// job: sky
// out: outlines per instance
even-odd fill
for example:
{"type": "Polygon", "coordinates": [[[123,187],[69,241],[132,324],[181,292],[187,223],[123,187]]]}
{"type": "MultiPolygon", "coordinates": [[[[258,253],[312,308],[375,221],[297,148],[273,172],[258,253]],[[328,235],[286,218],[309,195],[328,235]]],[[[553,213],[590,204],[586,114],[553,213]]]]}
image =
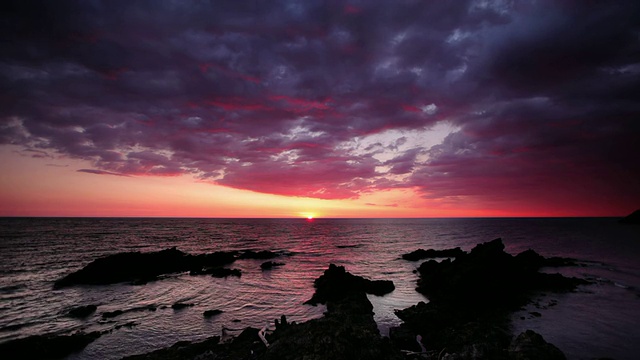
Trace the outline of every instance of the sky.
{"type": "Polygon", "coordinates": [[[604,216],[622,216],[640,207],[640,3],[636,1],[403,0],[393,1],[155,1],[8,1],[2,1],[0,20],[0,216],[341,217],[604,216]]]}

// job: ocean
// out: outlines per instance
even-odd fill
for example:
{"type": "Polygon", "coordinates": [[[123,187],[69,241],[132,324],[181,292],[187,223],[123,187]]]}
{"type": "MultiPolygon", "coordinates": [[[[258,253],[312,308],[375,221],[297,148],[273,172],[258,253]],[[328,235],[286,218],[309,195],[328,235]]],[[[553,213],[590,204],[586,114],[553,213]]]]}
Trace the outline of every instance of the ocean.
{"type": "Polygon", "coordinates": [[[538,294],[530,305],[513,314],[513,333],[532,329],[557,346],[571,359],[606,357],[617,359],[637,359],[640,349],[640,226],[619,224],[615,218],[484,218],[462,219],[244,219],[90,218],[0,218],[0,343],[36,334],[66,334],[78,331],[109,331],[68,359],[116,359],[169,346],[178,341],[198,341],[215,335],[234,336],[247,326],[260,328],[285,314],[289,321],[300,322],[323,316],[324,306],[302,305],[314,293],[313,282],[332,263],[345,266],[349,272],[372,279],[392,280],[397,289],[384,297],[368,296],[374,306],[375,319],[382,334],[388,334],[389,328],[401,323],[393,312],[428,299],[415,291],[417,276],[413,271],[422,263],[402,260],[400,255],[421,248],[445,249],[455,247],[470,251],[476,244],[502,237],[507,252],[515,254],[530,248],[544,256],[558,256],[576,258],[580,266],[544,270],[587,279],[593,283],[568,294],[538,294]],[[171,274],[143,285],[119,284],[96,286],[78,286],[54,290],[53,282],[102,256],[129,251],[151,252],[172,247],[193,254],[230,250],[284,250],[294,254],[274,260],[286,264],[267,271],[260,270],[261,260],[239,260],[227,267],[241,269],[242,277],[214,278],[208,275],[171,274]],[[99,310],[84,320],[65,316],[72,307],[96,304],[99,310]],[[115,318],[103,319],[101,314],[108,311],[127,310],[147,306],[157,307],[156,311],[129,311],[115,318]],[[203,317],[203,311],[219,308],[224,313],[210,318],[203,317]],[[170,308],[176,301],[194,305],[180,311],[170,308]]]}

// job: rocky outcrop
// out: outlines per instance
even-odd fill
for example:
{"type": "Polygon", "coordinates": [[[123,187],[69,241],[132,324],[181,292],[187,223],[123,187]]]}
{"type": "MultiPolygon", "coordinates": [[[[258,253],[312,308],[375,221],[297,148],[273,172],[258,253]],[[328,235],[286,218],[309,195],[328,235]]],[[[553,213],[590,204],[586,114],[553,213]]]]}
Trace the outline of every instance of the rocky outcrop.
{"type": "Polygon", "coordinates": [[[14,340],[0,344],[0,353],[4,359],[60,359],[83,349],[90,343],[103,334],[99,332],[95,332],[87,333],[80,332],[69,335],[36,335],[25,338],[14,340]]]}
{"type": "MultiPolygon", "coordinates": [[[[564,277],[559,274],[545,274],[538,271],[541,267],[554,263],[566,263],[558,258],[550,262],[530,249],[516,256],[504,252],[504,246],[500,239],[478,245],[469,252],[457,257],[453,260],[448,259],[441,262],[427,261],[420,265],[418,272],[420,276],[417,289],[431,300],[428,304],[423,302],[396,313],[404,322],[404,330],[396,333],[409,333],[422,335],[423,343],[427,350],[440,351],[445,348],[448,354],[457,354],[455,358],[481,358],[506,359],[511,358],[507,351],[511,340],[509,330],[509,314],[528,302],[531,295],[537,291],[570,291],[580,284],[587,284],[584,280],[564,277]]],[[[406,336],[396,340],[406,342],[406,336]]]]}
{"type": "Polygon", "coordinates": [[[119,253],[94,260],[83,268],[62,278],[54,283],[54,287],[58,288],[80,284],[97,285],[124,282],[131,282],[142,283],[156,279],[160,275],[221,266],[235,261],[238,252],[220,252],[208,254],[196,255],[187,254],[174,248],[148,253],[135,252],[119,253]]]}
{"type": "Polygon", "coordinates": [[[301,324],[289,323],[284,318],[276,325],[276,331],[268,338],[270,345],[261,358],[269,360],[296,359],[403,359],[400,351],[393,347],[387,338],[381,337],[373,317],[373,308],[365,293],[378,294],[385,294],[394,290],[392,281],[373,281],[347,273],[344,267],[331,264],[324,274],[315,280],[314,284],[316,291],[308,303],[313,304],[322,303],[327,305],[327,311],[323,318],[309,321],[301,324]]]}
{"type": "Polygon", "coordinates": [[[352,294],[357,293],[366,293],[381,296],[391,292],[395,289],[393,282],[388,280],[378,280],[374,281],[348,273],[343,266],[337,266],[331,263],[329,268],[318,278],[314,281],[315,293],[305,304],[310,304],[314,305],[320,303],[335,302],[352,294]]]}
{"type": "Polygon", "coordinates": [[[465,254],[465,252],[458,247],[454,248],[441,250],[428,249],[426,250],[422,249],[419,249],[409,253],[402,255],[402,258],[409,261],[416,261],[431,258],[454,258],[465,254]]]}
{"type": "Polygon", "coordinates": [[[620,223],[626,224],[630,224],[639,225],[640,223],[640,208],[632,213],[625,217],[620,220],[620,223]]]}

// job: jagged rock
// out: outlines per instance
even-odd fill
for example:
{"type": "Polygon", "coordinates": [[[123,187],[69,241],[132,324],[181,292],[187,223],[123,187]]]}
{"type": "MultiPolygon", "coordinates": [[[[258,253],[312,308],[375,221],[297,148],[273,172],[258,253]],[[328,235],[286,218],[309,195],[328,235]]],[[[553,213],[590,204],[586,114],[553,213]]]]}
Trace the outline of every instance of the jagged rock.
{"type": "Polygon", "coordinates": [[[465,254],[465,252],[458,247],[457,248],[440,250],[428,249],[427,250],[421,249],[416,250],[410,253],[404,254],[402,256],[403,259],[411,261],[416,261],[429,258],[441,258],[450,257],[454,258],[465,254]]]}
{"type": "Polygon", "coordinates": [[[277,267],[285,265],[284,263],[269,261],[268,261],[261,264],[261,269],[263,270],[267,270],[277,267]]]}
{"type": "Polygon", "coordinates": [[[67,315],[70,317],[77,318],[85,318],[92,314],[97,310],[97,306],[95,305],[85,305],[87,306],[82,306],[76,307],[70,310],[69,311],[67,315]]]}
{"type": "Polygon", "coordinates": [[[528,250],[516,256],[506,253],[501,238],[475,246],[469,253],[457,256],[455,260],[448,259],[441,262],[431,260],[423,263],[418,269],[419,277],[417,290],[429,298],[429,304],[422,302],[409,308],[395,312],[405,323],[400,326],[423,337],[423,344],[428,350],[437,351],[446,348],[450,358],[483,358],[500,359],[507,358],[506,350],[511,340],[509,330],[509,314],[528,302],[533,293],[537,291],[571,291],[578,285],[588,283],[581,279],[567,278],[559,274],[545,274],[538,271],[542,266],[549,266],[547,260],[532,250],[528,250]]]}
{"type": "Polygon", "coordinates": [[[220,314],[224,312],[223,311],[218,309],[213,309],[215,310],[207,310],[203,312],[203,316],[206,318],[209,318],[220,314]]]}
{"type": "Polygon", "coordinates": [[[99,332],[94,332],[88,333],[79,332],[69,335],[36,335],[25,338],[10,341],[0,344],[0,353],[4,359],[59,359],[81,350],[101,335],[103,335],[99,332]]]}
{"type": "Polygon", "coordinates": [[[271,344],[261,358],[266,360],[295,359],[386,359],[403,359],[400,351],[392,346],[389,340],[380,336],[377,326],[373,318],[372,306],[366,296],[366,292],[375,293],[387,293],[393,290],[393,283],[385,281],[373,281],[348,273],[344,268],[331,264],[324,274],[314,281],[316,291],[311,300],[306,303],[323,303],[327,304],[327,312],[323,318],[308,321],[302,324],[288,323],[282,318],[280,323],[276,323],[276,330],[268,339],[271,344]]]}
{"type": "Polygon", "coordinates": [[[542,336],[531,330],[527,330],[516,337],[511,344],[509,348],[509,354],[511,359],[516,360],[565,360],[566,358],[562,351],[555,346],[545,341],[542,336]]]}
{"type": "Polygon", "coordinates": [[[343,266],[337,266],[331,263],[329,268],[318,278],[314,282],[314,286],[316,290],[312,298],[304,303],[314,305],[318,303],[325,303],[328,301],[335,301],[345,297],[351,294],[360,292],[380,296],[384,295],[393,291],[395,287],[392,281],[386,280],[378,280],[374,281],[348,273],[343,266]]]}
{"type": "Polygon", "coordinates": [[[620,220],[620,223],[627,224],[633,224],[637,225],[640,224],[640,208],[632,213],[620,220]]]}

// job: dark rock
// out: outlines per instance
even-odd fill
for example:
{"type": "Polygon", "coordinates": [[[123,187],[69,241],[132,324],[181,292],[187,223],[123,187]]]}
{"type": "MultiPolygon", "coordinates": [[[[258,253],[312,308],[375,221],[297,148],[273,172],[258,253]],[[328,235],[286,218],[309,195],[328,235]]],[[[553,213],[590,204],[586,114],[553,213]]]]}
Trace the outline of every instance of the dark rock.
{"type": "Polygon", "coordinates": [[[620,220],[620,223],[627,224],[633,224],[637,225],[640,224],[640,208],[632,213],[620,220]]]}
{"type": "Polygon", "coordinates": [[[537,312],[533,311],[535,312],[530,312],[529,314],[535,317],[540,317],[543,315],[539,312],[537,312]]]}
{"type": "Polygon", "coordinates": [[[238,269],[216,268],[208,269],[207,273],[211,274],[212,277],[223,278],[227,278],[225,277],[232,276],[241,277],[241,271],[238,269]]]}
{"type": "Polygon", "coordinates": [[[82,306],[76,307],[72,309],[68,312],[68,316],[70,317],[77,318],[85,318],[92,314],[97,310],[97,306],[95,305],[85,305],[87,306],[82,306]]]}
{"type": "Polygon", "coordinates": [[[0,353],[4,359],[59,359],[81,350],[101,335],[103,335],[99,332],[95,332],[87,333],[80,332],[69,335],[36,335],[25,338],[10,341],[0,344],[0,353]]]}
{"type": "Polygon", "coordinates": [[[94,260],[83,268],[62,278],[54,283],[54,287],[58,288],[80,284],[97,285],[125,282],[130,282],[140,284],[157,279],[160,275],[187,271],[209,267],[220,266],[234,262],[237,252],[223,252],[193,256],[182,252],[174,248],[148,253],[135,252],[119,253],[94,260]]]}
{"type": "Polygon", "coordinates": [[[511,344],[509,348],[509,355],[511,359],[516,360],[565,360],[566,358],[564,354],[558,348],[544,340],[542,336],[531,330],[527,330],[519,335],[517,337],[511,344]]]}
{"type": "Polygon", "coordinates": [[[144,306],[136,307],[124,310],[114,310],[116,311],[106,312],[102,313],[102,317],[105,318],[111,318],[119,316],[125,313],[133,312],[146,311],[156,311],[156,306],[152,305],[148,305],[144,306]]]}
{"type": "Polygon", "coordinates": [[[274,267],[282,266],[286,264],[283,263],[270,261],[268,261],[261,264],[261,269],[264,270],[268,270],[273,268],[274,267]]]}
{"type": "Polygon", "coordinates": [[[422,336],[424,346],[431,351],[439,351],[444,348],[454,358],[483,358],[500,359],[509,357],[506,351],[511,340],[509,329],[511,312],[526,304],[534,293],[542,291],[570,291],[587,282],[581,279],[567,278],[559,274],[547,274],[538,272],[540,268],[547,265],[546,259],[532,250],[528,250],[516,256],[504,252],[504,246],[499,238],[490,242],[478,245],[469,252],[458,256],[453,261],[448,259],[438,263],[432,260],[424,262],[418,269],[419,277],[417,290],[429,298],[429,304],[423,303],[396,312],[397,316],[404,321],[400,328],[422,336]]]}
{"type": "Polygon", "coordinates": [[[465,254],[465,252],[458,247],[451,249],[440,250],[428,249],[429,250],[419,249],[409,253],[401,255],[403,259],[411,261],[415,261],[430,258],[443,258],[450,257],[454,258],[465,254]]]}
{"type": "Polygon", "coordinates": [[[171,307],[172,309],[177,310],[181,310],[185,308],[194,306],[194,304],[188,303],[175,302],[171,307]]]}
{"type": "Polygon", "coordinates": [[[268,339],[271,344],[261,358],[266,360],[289,359],[403,359],[400,351],[392,346],[391,342],[386,338],[381,337],[373,317],[372,306],[365,293],[386,293],[393,290],[393,283],[384,281],[380,282],[368,280],[348,273],[344,268],[331,264],[324,274],[315,280],[316,291],[309,303],[326,303],[327,312],[323,318],[308,321],[301,324],[287,323],[286,318],[281,318],[280,324],[276,322],[276,330],[268,339]]]}
{"type": "Polygon", "coordinates": [[[348,273],[343,266],[337,266],[331,263],[329,268],[318,278],[314,282],[314,286],[316,290],[312,298],[304,303],[314,305],[318,303],[325,303],[329,301],[336,301],[355,293],[361,292],[381,296],[391,292],[395,289],[393,282],[388,280],[378,280],[374,281],[348,273]]]}
{"type": "Polygon", "coordinates": [[[213,309],[215,310],[207,310],[203,312],[203,316],[206,318],[209,318],[220,314],[224,312],[223,311],[218,309],[213,309]]]}

